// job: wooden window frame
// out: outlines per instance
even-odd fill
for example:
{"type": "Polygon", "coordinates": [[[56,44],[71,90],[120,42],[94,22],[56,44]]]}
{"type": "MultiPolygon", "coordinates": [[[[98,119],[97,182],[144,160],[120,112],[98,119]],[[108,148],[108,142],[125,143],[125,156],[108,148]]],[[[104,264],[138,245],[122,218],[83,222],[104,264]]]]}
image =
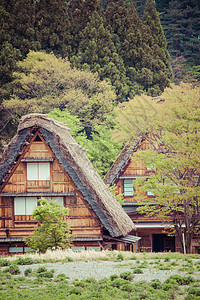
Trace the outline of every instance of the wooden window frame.
{"type": "Polygon", "coordinates": [[[27,173],[27,181],[50,181],[51,170],[51,166],[50,162],[29,162],[26,167],[27,173]],[[48,165],[48,177],[45,179],[41,179],[40,170],[40,166],[45,164],[48,165]],[[37,172],[36,178],[31,178],[30,180],[29,175],[30,177],[29,173],[29,169],[28,166],[30,166],[31,165],[35,165],[36,167],[36,174],[37,172]]]}
{"type": "Polygon", "coordinates": [[[124,196],[127,197],[133,197],[134,195],[134,189],[135,191],[134,187],[133,182],[134,179],[125,179],[123,180],[123,184],[124,196]],[[132,182],[132,186],[129,187],[128,185],[131,185],[132,182]],[[128,182],[129,180],[129,184],[128,182]]]}

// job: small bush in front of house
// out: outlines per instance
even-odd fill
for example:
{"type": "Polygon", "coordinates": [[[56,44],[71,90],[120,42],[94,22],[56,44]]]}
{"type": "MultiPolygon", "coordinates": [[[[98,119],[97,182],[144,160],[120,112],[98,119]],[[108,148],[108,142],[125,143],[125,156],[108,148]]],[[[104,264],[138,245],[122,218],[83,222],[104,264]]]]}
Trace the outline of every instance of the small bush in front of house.
{"type": "Polygon", "coordinates": [[[38,277],[53,278],[54,269],[52,269],[49,271],[45,268],[47,267],[41,266],[36,270],[37,276],[38,277]]]}
{"type": "Polygon", "coordinates": [[[143,270],[139,268],[135,268],[133,271],[133,274],[142,274],[143,272],[143,270]]]}
{"type": "Polygon", "coordinates": [[[166,283],[170,283],[174,284],[175,283],[179,285],[187,285],[195,281],[195,279],[193,277],[189,276],[183,276],[176,274],[175,275],[171,275],[165,282],[166,283]]]}
{"type": "Polygon", "coordinates": [[[5,259],[0,259],[0,267],[2,267],[11,265],[11,262],[5,259]]]}
{"type": "Polygon", "coordinates": [[[30,276],[32,273],[32,269],[31,268],[27,268],[24,272],[25,277],[26,276],[30,276]]]}
{"type": "Polygon", "coordinates": [[[119,252],[116,258],[116,261],[123,261],[124,259],[123,254],[120,252],[119,252]]]}
{"type": "Polygon", "coordinates": [[[83,293],[84,289],[82,287],[78,286],[73,286],[75,287],[71,287],[69,290],[69,294],[71,295],[75,294],[73,295],[81,295],[83,293]]]}
{"type": "Polygon", "coordinates": [[[188,290],[188,294],[185,299],[186,300],[199,300],[200,298],[200,288],[198,288],[190,287],[188,290]]]}
{"type": "Polygon", "coordinates": [[[24,257],[20,257],[16,259],[15,263],[19,265],[27,265],[34,264],[35,263],[34,259],[33,259],[29,257],[23,258],[24,257]]]}
{"type": "Polygon", "coordinates": [[[133,276],[130,271],[125,271],[127,272],[124,272],[120,274],[120,278],[124,279],[125,280],[131,281],[133,277],[133,276]]]}
{"type": "Polygon", "coordinates": [[[112,281],[116,279],[117,278],[118,278],[120,277],[116,274],[114,274],[110,276],[110,280],[112,281]]]}
{"type": "Polygon", "coordinates": [[[160,281],[161,280],[155,279],[151,281],[150,285],[155,289],[161,289],[162,287],[162,285],[160,281]]]}
{"type": "Polygon", "coordinates": [[[8,267],[9,268],[4,269],[3,273],[4,272],[8,272],[12,275],[19,275],[21,273],[19,267],[17,265],[13,264],[8,267]]]}

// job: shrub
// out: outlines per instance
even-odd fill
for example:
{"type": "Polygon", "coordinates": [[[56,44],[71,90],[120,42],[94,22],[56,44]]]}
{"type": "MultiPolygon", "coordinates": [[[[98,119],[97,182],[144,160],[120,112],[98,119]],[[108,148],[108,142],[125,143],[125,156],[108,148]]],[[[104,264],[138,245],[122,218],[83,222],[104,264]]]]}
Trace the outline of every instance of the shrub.
{"type": "Polygon", "coordinates": [[[20,257],[15,261],[16,264],[21,265],[29,265],[34,263],[34,259],[28,257],[24,258],[20,257]]]}
{"type": "Polygon", "coordinates": [[[11,265],[11,262],[5,259],[0,259],[0,267],[2,267],[11,265]]]}
{"type": "Polygon", "coordinates": [[[124,283],[124,279],[120,278],[118,278],[114,279],[111,283],[111,286],[118,288],[120,288],[120,285],[121,287],[124,283]]]}
{"type": "Polygon", "coordinates": [[[13,275],[17,275],[21,273],[19,267],[17,265],[13,264],[11,265],[3,271],[6,272],[8,272],[13,275]]]}
{"type": "Polygon", "coordinates": [[[74,287],[71,287],[69,291],[70,295],[74,294],[77,295],[81,295],[83,291],[84,291],[82,287],[78,286],[74,287]]]}
{"type": "Polygon", "coordinates": [[[25,277],[26,276],[30,276],[32,273],[32,269],[31,268],[27,268],[24,272],[25,277]]]}
{"type": "Polygon", "coordinates": [[[183,285],[184,283],[184,279],[181,275],[175,274],[176,275],[172,275],[164,282],[167,283],[172,283],[172,284],[176,283],[180,285],[183,285]]]}
{"type": "Polygon", "coordinates": [[[69,256],[65,257],[66,258],[62,261],[67,262],[73,262],[74,261],[72,257],[67,257],[69,256]]]}
{"type": "Polygon", "coordinates": [[[161,289],[162,287],[162,285],[160,281],[161,280],[155,279],[151,281],[150,285],[155,289],[161,289]]]}
{"type": "Polygon", "coordinates": [[[132,256],[131,259],[132,260],[137,260],[137,257],[136,256],[132,256]]]}
{"type": "Polygon", "coordinates": [[[192,287],[190,287],[188,291],[188,295],[195,295],[196,296],[195,299],[198,299],[196,298],[197,296],[199,300],[200,298],[199,299],[200,295],[200,289],[192,287]]]}
{"type": "Polygon", "coordinates": [[[47,271],[47,268],[44,266],[40,266],[41,267],[38,267],[37,271],[38,275],[40,273],[42,273],[47,271]]]}
{"type": "Polygon", "coordinates": [[[119,253],[118,254],[116,260],[119,261],[123,261],[124,259],[124,258],[121,252],[119,253]]]}
{"type": "Polygon", "coordinates": [[[133,277],[133,276],[130,271],[126,271],[128,272],[124,272],[120,274],[120,277],[125,280],[131,281],[133,277]]]}
{"type": "Polygon", "coordinates": [[[120,277],[116,274],[114,274],[110,276],[110,280],[112,281],[116,279],[117,278],[118,278],[120,277]]]}
{"type": "Polygon", "coordinates": [[[66,275],[62,273],[60,274],[58,274],[56,280],[54,281],[60,281],[61,282],[66,280],[66,275]]]}
{"type": "Polygon", "coordinates": [[[54,269],[52,269],[49,271],[45,268],[47,267],[41,266],[36,270],[37,274],[37,278],[38,277],[53,278],[54,269]]]}
{"type": "Polygon", "coordinates": [[[165,257],[164,261],[167,262],[171,261],[170,260],[170,257],[165,257]]]}
{"type": "Polygon", "coordinates": [[[191,276],[184,276],[183,279],[183,284],[188,285],[195,282],[195,279],[191,276]]]}
{"type": "Polygon", "coordinates": [[[135,268],[133,271],[133,274],[142,274],[143,272],[143,270],[139,268],[135,268]]]}

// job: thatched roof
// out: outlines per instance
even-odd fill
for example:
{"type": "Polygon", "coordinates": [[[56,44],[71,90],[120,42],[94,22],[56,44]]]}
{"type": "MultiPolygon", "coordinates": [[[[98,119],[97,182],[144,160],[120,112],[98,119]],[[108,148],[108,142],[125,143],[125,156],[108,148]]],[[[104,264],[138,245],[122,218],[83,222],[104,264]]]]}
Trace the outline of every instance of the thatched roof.
{"type": "Polygon", "coordinates": [[[122,150],[121,152],[113,164],[110,169],[107,173],[104,178],[104,182],[109,185],[112,186],[123,171],[124,169],[127,165],[128,164],[132,154],[137,151],[138,147],[140,146],[143,139],[146,138],[147,134],[145,133],[141,133],[134,139],[132,138],[122,150]]]}
{"type": "Polygon", "coordinates": [[[84,152],[84,150],[79,146],[71,135],[70,130],[64,124],[51,119],[47,115],[37,114],[30,114],[22,118],[19,125],[17,133],[10,142],[0,161],[0,185],[6,180],[7,173],[12,172],[12,169],[17,162],[26,146],[32,137],[32,133],[35,128],[39,128],[40,133],[55,155],[62,166],[69,175],[79,191],[87,202],[89,206],[95,213],[101,223],[108,231],[112,237],[124,236],[134,229],[135,227],[131,220],[127,215],[111,193],[98,174],[84,152]]]}

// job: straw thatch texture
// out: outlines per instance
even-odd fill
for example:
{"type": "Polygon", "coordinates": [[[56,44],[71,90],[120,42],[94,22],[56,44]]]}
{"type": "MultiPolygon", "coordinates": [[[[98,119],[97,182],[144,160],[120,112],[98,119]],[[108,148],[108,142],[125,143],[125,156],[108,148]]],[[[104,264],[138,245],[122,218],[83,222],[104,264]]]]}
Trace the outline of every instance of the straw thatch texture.
{"type": "Polygon", "coordinates": [[[30,114],[22,118],[18,128],[17,134],[11,141],[7,149],[3,155],[0,164],[0,178],[2,179],[10,166],[18,156],[19,152],[28,138],[28,134],[31,134],[32,128],[38,127],[43,137],[65,170],[71,178],[79,191],[83,196],[102,224],[109,232],[112,237],[123,236],[127,234],[136,227],[135,226],[111,193],[98,174],[82,149],[71,136],[70,131],[64,124],[48,118],[48,116],[40,114],[30,114]]]}
{"type": "Polygon", "coordinates": [[[114,184],[116,180],[120,175],[120,174],[124,169],[128,163],[132,154],[137,151],[137,150],[140,145],[142,140],[142,139],[147,135],[142,133],[135,139],[132,138],[127,145],[125,145],[121,152],[113,164],[110,169],[107,173],[104,178],[104,182],[110,186],[114,184]]]}

